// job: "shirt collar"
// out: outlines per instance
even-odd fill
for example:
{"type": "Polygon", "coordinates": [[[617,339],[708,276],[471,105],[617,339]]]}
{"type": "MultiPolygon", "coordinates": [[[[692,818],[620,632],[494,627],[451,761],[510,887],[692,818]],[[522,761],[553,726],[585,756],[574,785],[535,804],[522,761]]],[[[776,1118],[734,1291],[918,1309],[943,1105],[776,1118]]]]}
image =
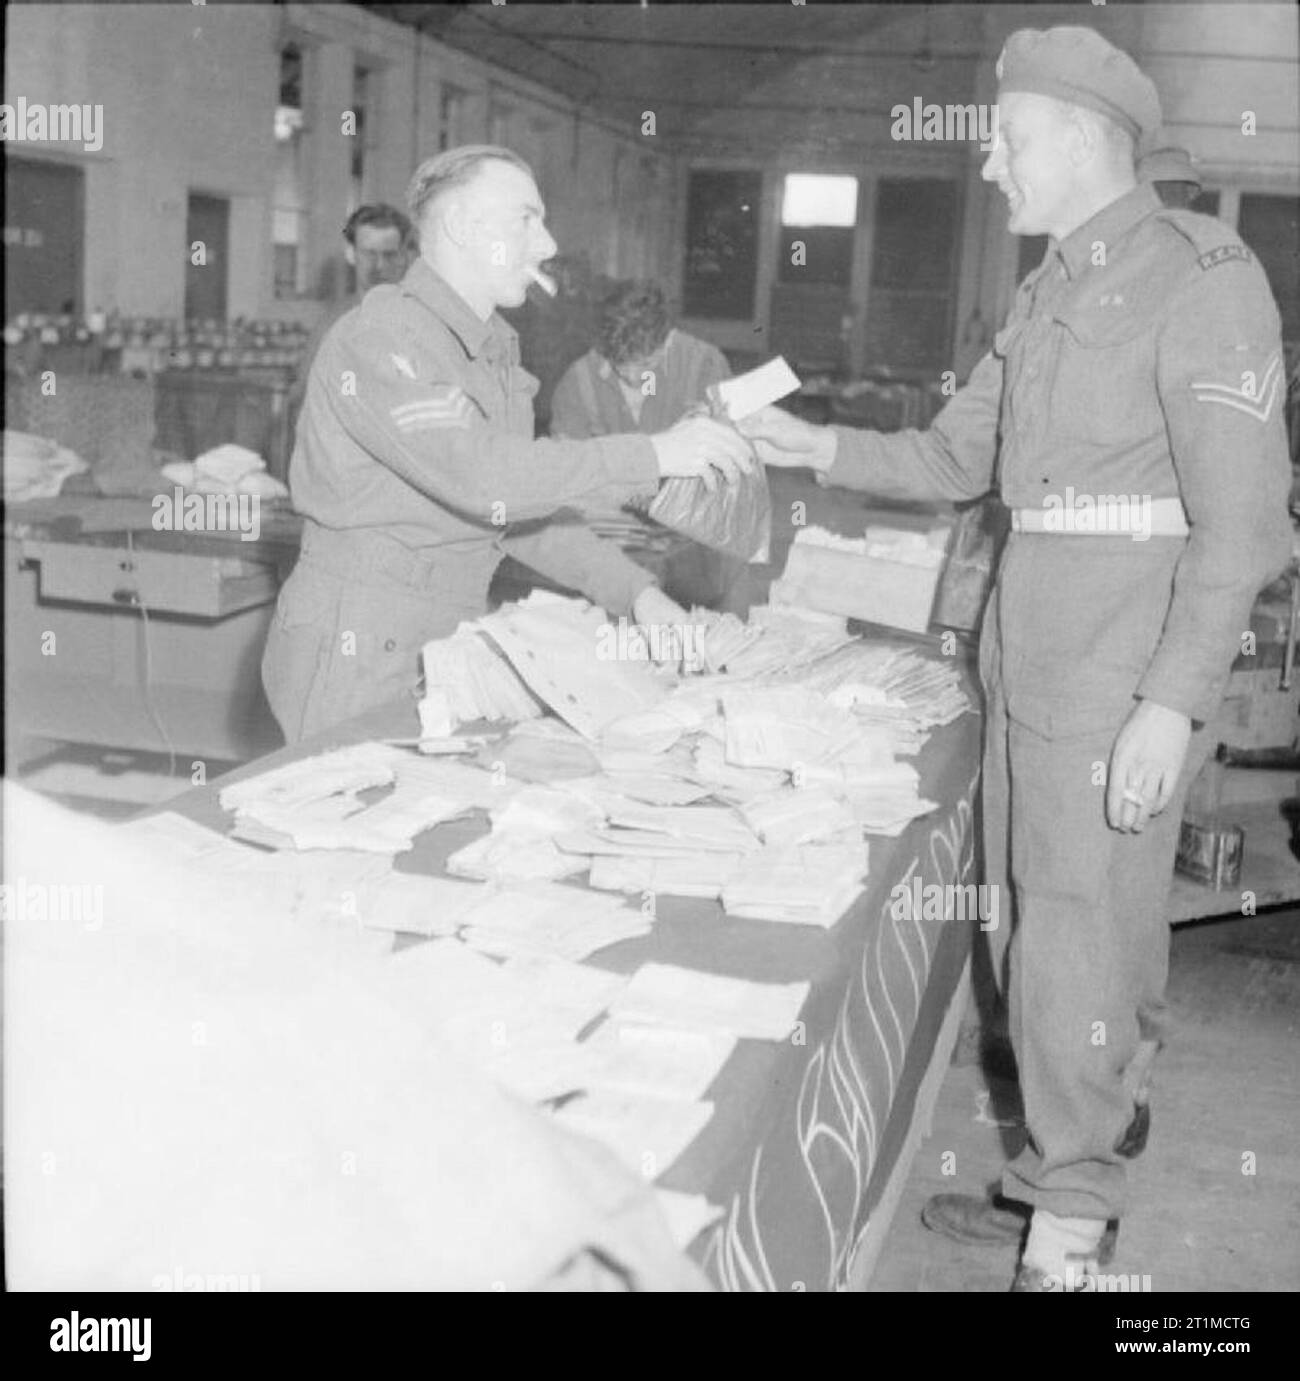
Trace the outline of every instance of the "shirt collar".
{"type": "Polygon", "coordinates": [[[476,314],[465,301],[423,257],[419,257],[408,270],[401,283],[403,293],[412,296],[431,309],[458,338],[470,357],[498,353],[492,347],[494,341],[499,349],[505,348],[516,332],[495,312],[485,321],[476,314]]]}
{"type": "Polygon", "coordinates": [[[1141,221],[1162,205],[1152,184],[1143,182],[1135,185],[1132,189],[1109,204],[1055,246],[1070,279],[1077,278],[1092,262],[1094,244],[1099,241],[1107,245],[1117,244],[1141,221]]]}

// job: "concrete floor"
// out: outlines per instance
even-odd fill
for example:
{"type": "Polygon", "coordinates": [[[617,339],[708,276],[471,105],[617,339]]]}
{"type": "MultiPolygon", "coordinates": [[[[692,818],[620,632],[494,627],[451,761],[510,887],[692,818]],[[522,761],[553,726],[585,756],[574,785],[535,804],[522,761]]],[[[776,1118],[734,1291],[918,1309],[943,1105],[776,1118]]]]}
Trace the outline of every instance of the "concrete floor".
{"type": "MultiPolygon", "coordinates": [[[[1177,927],[1173,933],[1169,995],[1176,1023],[1172,1040],[1157,1062],[1152,1095],[1152,1130],[1146,1153],[1134,1163],[1134,1208],[1123,1224],[1111,1273],[1150,1275],[1152,1292],[1277,1292],[1300,1288],[1300,909],[1280,908],[1256,917],[1208,921],[1177,927]],[[1254,1175],[1242,1173],[1248,1152],[1254,1159],[1254,1175]]],[[[1006,1292],[1015,1270],[1016,1250],[966,1247],[931,1233],[919,1222],[922,1203],[933,1192],[978,1192],[997,1179],[1004,1159],[1003,1139],[1017,1136],[1015,1086],[985,1075],[977,1064],[953,1064],[944,1080],[930,1137],[921,1145],[869,1291],[1006,1292]],[[955,1152],[955,1175],[941,1174],[942,1158],[955,1152]]]]}

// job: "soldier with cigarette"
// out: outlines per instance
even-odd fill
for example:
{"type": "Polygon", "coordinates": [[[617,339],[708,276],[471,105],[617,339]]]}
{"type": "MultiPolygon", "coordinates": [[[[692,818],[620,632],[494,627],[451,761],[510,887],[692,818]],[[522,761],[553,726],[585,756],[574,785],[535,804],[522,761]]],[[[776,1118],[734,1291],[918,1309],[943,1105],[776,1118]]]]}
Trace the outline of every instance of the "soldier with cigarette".
{"type": "Polygon", "coordinates": [[[621,435],[566,441],[533,438],[533,398],[538,382],[520,366],[517,336],[495,309],[521,305],[530,283],[547,281],[540,266],[556,252],[537,185],[526,162],[505,148],[483,145],[450,149],[418,167],[407,194],[422,252],[399,284],[376,287],[328,332],[311,370],[289,475],[292,498],[304,521],[300,560],[281,592],[263,660],[263,679],[272,709],[290,743],[402,694],[415,695],[421,646],[486,613],[488,585],[506,553],[617,614],[630,614],[641,624],[685,624],[686,614],[657,588],[650,574],[571,515],[588,505],[599,510],[651,496],[665,476],[701,477],[708,485],[728,482],[754,462],[749,445],[731,428],[707,417],[691,417],[653,436],[621,435]]]}

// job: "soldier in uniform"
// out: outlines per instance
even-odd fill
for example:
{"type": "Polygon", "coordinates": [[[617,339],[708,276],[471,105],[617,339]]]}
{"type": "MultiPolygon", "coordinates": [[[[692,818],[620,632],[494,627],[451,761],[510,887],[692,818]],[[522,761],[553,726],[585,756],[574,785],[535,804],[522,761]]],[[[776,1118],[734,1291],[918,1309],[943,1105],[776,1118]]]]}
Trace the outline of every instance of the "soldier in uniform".
{"type": "Polygon", "coordinates": [[[294,383],[288,397],[291,428],[295,425],[304,400],[310,370],[324,337],[339,318],[358,304],[364,294],[379,283],[399,283],[418,251],[414,230],[406,216],[395,208],[382,203],[362,205],[350,215],[342,230],[346,260],[355,270],[356,292],[329,304],[305,344],[294,383]]]}
{"type": "Polygon", "coordinates": [[[1113,1222],[1127,1211],[1125,1155],[1144,1139],[1134,1104],[1135,1074],[1161,1041],[1169,945],[1165,910],[1184,793],[1208,751],[1204,728],[1220,701],[1257,591],[1285,566],[1291,548],[1279,316],[1263,272],[1241,240],[1218,220],[1162,205],[1152,186],[1135,182],[1134,146],[1161,122],[1156,88],[1127,56],[1085,27],[1013,33],[998,62],[1000,137],[982,172],[1007,195],[1012,233],[1051,236],[1043,264],[1025,279],[993,348],[927,431],[888,434],[811,426],[773,408],[740,425],[768,464],[810,465],[825,483],[902,499],[971,500],[994,488],[1011,512],[1011,530],[982,626],[980,664],[986,699],[984,818],[987,879],[1011,881],[1010,1024],[1030,1138],[1003,1174],[1004,1203],[950,1194],[927,1205],[926,1224],[965,1241],[1016,1241],[1031,1210],[1014,1291],[1081,1288],[1114,1247],[1113,1222]]]}
{"type": "Polygon", "coordinates": [[[532,172],[517,155],[496,146],[466,146],[440,154],[417,169],[408,196],[422,251],[400,284],[375,287],[327,333],[311,372],[290,470],[292,499],[304,521],[300,559],[280,595],[263,660],[263,679],[272,709],[290,743],[399,695],[415,693],[421,646],[484,614],[492,571],[506,553],[618,614],[630,612],[640,623],[683,624],[687,618],[619,548],[563,514],[588,504],[599,508],[653,495],[662,476],[699,476],[709,484],[731,479],[754,461],[749,446],[728,426],[697,416],[653,436],[625,435],[577,441],[534,440],[533,397],[538,383],[520,367],[517,336],[494,309],[521,304],[536,268],[556,251],[532,172]]]}
{"type": "Polygon", "coordinates": [[[1186,149],[1173,143],[1162,130],[1146,142],[1138,158],[1136,169],[1138,180],[1153,183],[1164,205],[1187,208],[1195,202],[1202,189],[1202,183],[1191,155],[1186,149]]]}

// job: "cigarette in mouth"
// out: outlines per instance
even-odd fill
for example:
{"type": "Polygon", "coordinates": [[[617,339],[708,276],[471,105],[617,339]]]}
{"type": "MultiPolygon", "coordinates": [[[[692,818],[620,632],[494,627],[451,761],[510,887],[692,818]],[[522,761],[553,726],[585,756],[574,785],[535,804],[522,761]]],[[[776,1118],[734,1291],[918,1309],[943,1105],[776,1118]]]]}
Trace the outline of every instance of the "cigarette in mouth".
{"type": "Polygon", "coordinates": [[[556,297],[558,286],[554,278],[534,266],[529,269],[530,278],[549,296],[556,297]]]}

